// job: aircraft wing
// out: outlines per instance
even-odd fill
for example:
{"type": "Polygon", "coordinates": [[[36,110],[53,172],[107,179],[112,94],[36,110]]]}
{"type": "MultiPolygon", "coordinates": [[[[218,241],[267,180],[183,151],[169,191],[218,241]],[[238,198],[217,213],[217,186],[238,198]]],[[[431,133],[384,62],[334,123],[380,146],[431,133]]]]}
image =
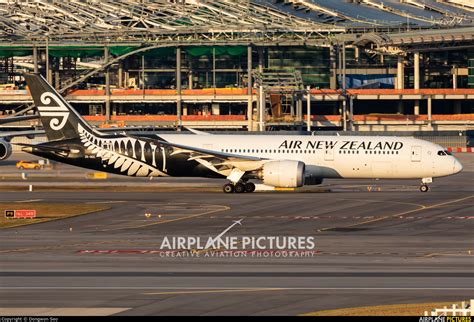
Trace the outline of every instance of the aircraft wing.
{"type": "Polygon", "coordinates": [[[246,172],[258,170],[262,167],[264,163],[270,161],[270,159],[261,158],[221,152],[172,143],[166,141],[160,138],[156,140],[142,137],[135,137],[125,134],[130,137],[140,140],[170,148],[172,151],[169,155],[176,155],[180,154],[188,156],[188,161],[195,160],[211,170],[222,175],[229,176],[233,171],[241,173],[242,175],[246,172]]]}
{"type": "Polygon", "coordinates": [[[16,116],[12,117],[4,117],[0,118],[0,125],[2,124],[6,124],[16,122],[31,120],[40,118],[39,117],[39,115],[35,115],[37,114],[33,115],[16,116]]]}
{"type": "MultiPolygon", "coordinates": [[[[44,130],[20,130],[16,131],[6,131],[4,132],[0,131],[0,138],[5,138],[9,139],[14,137],[27,136],[43,135],[46,134],[44,130]]],[[[118,133],[126,131],[135,131],[142,130],[145,128],[141,127],[131,127],[127,128],[106,128],[96,129],[100,132],[104,133],[108,133],[112,132],[114,133],[118,133]]]]}
{"type": "Polygon", "coordinates": [[[7,139],[20,136],[32,136],[45,134],[45,131],[43,130],[26,130],[24,131],[12,131],[0,132],[0,138],[7,138],[7,139]]]}

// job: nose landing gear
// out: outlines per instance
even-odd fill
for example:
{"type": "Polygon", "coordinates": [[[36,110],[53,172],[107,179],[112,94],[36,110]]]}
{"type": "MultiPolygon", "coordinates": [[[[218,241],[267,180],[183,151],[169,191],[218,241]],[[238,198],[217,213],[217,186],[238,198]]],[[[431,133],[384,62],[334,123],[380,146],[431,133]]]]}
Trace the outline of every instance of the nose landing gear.
{"type": "Polygon", "coordinates": [[[431,183],[433,182],[432,178],[422,178],[422,183],[419,189],[420,189],[421,192],[428,192],[429,190],[429,186],[426,184],[431,183]]]}
{"type": "Polygon", "coordinates": [[[429,191],[429,186],[425,184],[422,184],[419,189],[420,189],[421,192],[425,192],[429,191]]]}
{"type": "Polygon", "coordinates": [[[231,193],[235,192],[238,193],[249,192],[254,192],[255,190],[255,186],[256,185],[251,182],[237,182],[236,184],[230,183],[225,184],[223,187],[223,191],[226,193],[231,193]]]}

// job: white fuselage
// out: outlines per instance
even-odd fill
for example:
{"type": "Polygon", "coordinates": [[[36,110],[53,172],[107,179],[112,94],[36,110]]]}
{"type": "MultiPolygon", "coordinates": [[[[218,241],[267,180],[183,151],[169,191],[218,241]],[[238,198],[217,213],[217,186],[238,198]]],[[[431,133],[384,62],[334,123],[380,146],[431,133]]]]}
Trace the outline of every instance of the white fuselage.
{"type": "Polygon", "coordinates": [[[442,177],[454,174],[462,171],[462,164],[454,157],[446,153],[444,148],[436,144],[419,139],[403,137],[361,136],[312,136],[250,135],[195,135],[167,134],[159,136],[171,143],[179,144],[206,150],[242,156],[250,156],[274,160],[293,160],[305,162],[305,177],[334,178],[389,178],[408,179],[442,177]]]}

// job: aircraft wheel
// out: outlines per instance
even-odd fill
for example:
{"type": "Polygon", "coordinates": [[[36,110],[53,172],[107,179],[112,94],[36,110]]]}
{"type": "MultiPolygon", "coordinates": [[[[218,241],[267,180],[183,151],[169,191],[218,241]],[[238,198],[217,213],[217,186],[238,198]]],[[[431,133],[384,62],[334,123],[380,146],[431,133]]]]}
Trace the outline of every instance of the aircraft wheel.
{"type": "Polygon", "coordinates": [[[429,191],[429,189],[428,185],[423,184],[423,185],[420,186],[420,190],[421,192],[425,192],[429,191]]]}
{"type": "Polygon", "coordinates": [[[223,191],[226,193],[233,193],[234,191],[234,185],[229,183],[225,184],[223,187],[223,191]]]}
{"type": "Polygon", "coordinates": [[[245,192],[250,192],[248,193],[254,192],[256,187],[255,188],[255,184],[251,182],[247,182],[246,184],[245,182],[245,192]]]}
{"type": "Polygon", "coordinates": [[[236,193],[241,193],[245,192],[246,189],[245,188],[244,184],[240,183],[237,183],[234,187],[236,193]]]}

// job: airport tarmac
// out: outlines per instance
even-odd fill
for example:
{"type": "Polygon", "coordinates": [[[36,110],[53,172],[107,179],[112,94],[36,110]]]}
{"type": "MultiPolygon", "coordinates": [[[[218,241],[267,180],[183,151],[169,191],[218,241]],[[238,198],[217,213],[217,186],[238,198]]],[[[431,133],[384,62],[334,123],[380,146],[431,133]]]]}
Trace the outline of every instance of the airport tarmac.
{"type": "MultiPolygon", "coordinates": [[[[323,193],[278,192],[245,194],[231,194],[204,192],[109,192],[0,192],[0,202],[28,203],[33,202],[58,203],[71,202],[108,204],[109,210],[68,219],[0,231],[0,314],[56,314],[177,315],[295,315],[314,311],[358,306],[467,300],[474,297],[474,156],[470,154],[457,154],[464,166],[464,172],[454,176],[436,179],[428,193],[418,192],[418,181],[329,180],[324,184],[333,192],[323,193]],[[314,236],[317,253],[306,257],[278,257],[250,256],[214,257],[203,252],[200,256],[167,257],[158,251],[164,237],[189,236],[215,237],[240,218],[242,225],[235,225],[225,234],[229,236],[314,236]]],[[[169,185],[178,184],[189,180],[166,178],[169,185]]]]}

